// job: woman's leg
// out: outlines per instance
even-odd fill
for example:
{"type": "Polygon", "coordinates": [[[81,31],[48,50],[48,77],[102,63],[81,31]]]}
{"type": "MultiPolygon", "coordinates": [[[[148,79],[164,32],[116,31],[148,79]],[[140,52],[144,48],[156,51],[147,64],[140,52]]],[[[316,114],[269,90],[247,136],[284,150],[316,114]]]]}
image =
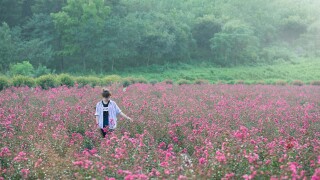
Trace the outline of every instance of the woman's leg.
{"type": "Polygon", "coordinates": [[[101,129],[101,133],[104,139],[105,135],[106,137],[107,132],[104,131],[104,129],[101,129]]]}

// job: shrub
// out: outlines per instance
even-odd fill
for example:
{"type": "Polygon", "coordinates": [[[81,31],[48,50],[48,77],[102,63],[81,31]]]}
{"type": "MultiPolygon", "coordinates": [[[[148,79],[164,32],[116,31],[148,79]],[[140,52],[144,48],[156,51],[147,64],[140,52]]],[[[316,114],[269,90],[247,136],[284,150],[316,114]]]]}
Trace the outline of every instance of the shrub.
{"type": "Polygon", "coordinates": [[[148,81],[144,78],[141,77],[137,78],[132,78],[134,79],[134,83],[139,83],[148,84],[148,81]]]}
{"type": "Polygon", "coordinates": [[[27,61],[23,61],[22,63],[18,63],[10,66],[10,74],[13,75],[19,75],[28,76],[32,76],[34,72],[34,67],[27,61]]]}
{"type": "Polygon", "coordinates": [[[80,86],[78,87],[82,87],[90,84],[90,82],[88,78],[87,77],[79,76],[81,77],[76,77],[75,79],[76,83],[80,86]]]}
{"type": "Polygon", "coordinates": [[[33,78],[25,76],[17,75],[19,76],[15,76],[12,81],[13,85],[13,86],[18,87],[26,86],[31,87],[35,86],[35,82],[33,78]]]}
{"type": "Polygon", "coordinates": [[[86,77],[81,76],[76,78],[75,79],[75,80],[79,87],[84,87],[82,86],[91,85],[89,86],[94,87],[98,85],[102,85],[103,83],[103,82],[100,78],[92,76],[86,77]]]}
{"type": "Polygon", "coordinates": [[[144,78],[139,78],[127,77],[123,79],[122,82],[123,87],[127,87],[132,84],[139,83],[146,83],[147,85],[148,81],[144,78]]]}
{"type": "Polygon", "coordinates": [[[305,83],[300,80],[295,80],[291,82],[292,85],[301,86],[305,85],[303,84],[305,83]]]}
{"type": "Polygon", "coordinates": [[[7,78],[5,77],[0,77],[0,91],[1,91],[6,88],[10,86],[8,85],[10,84],[7,78]]]}
{"type": "Polygon", "coordinates": [[[44,89],[48,89],[51,88],[56,87],[57,83],[56,77],[54,75],[48,74],[50,75],[45,75],[38,77],[36,81],[39,86],[44,89]]]}
{"type": "Polygon", "coordinates": [[[89,83],[88,84],[92,87],[94,87],[98,85],[101,85],[102,83],[101,79],[97,77],[92,76],[88,76],[90,77],[87,77],[89,83]]]}
{"type": "Polygon", "coordinates": [[[61,85],[65,85],[69,87],[73,87],[75,82],[74,79],[74,78],[67,74],[61,74],[58,76],[58,80],[60,84],[61,85]]]}
{"type": "Polygon", "coordinates": [[[102,80],[102,84],[107,85],[111,85],[113,83],[122,81],[121,80],[121,76],[115,75],[111,75],[104,77],[102,80]]]}
{"type": "Polygon", "coordinates": [[[173,84],[173,81],[170,79],[168,79],[163,81],[167,84],[173,84]]]}
{"type": "Polygon", "coordinates": [[[320,86],[320,80],[315,80],[317,81],[311,81],[310,83],[311,85],[315,85],[320,86]]]}
{"type": "Polygon", "coordinates": [[[50,74],[55,72],[53,71],[50,69],[49,70],[46,66],[39,65],[38,67],[34,72],[34,77],[41,77],[39,76],[50,74]]]}
{"type": "Polygon", "coordinates": [[[287,82],[283,80],[278,80],[274,83],[277,85],[279,85],[283,86],[287,85],[287,82]]]}
{"type": "Polygon", "coordinates": [[[155,85],[157,82],[158,84],[158,81],[154,79],[153,79],[149,81],[150,84],[155,85]]]}
{"type": "Polygon", "coordinates": [[[237,84],[245,84],[244,80],[238,80],[234,83],[237,84]]]}
{"type": "Polygon", "coordinates": [[[257,80],[259,81],[254,82],[259,85],[262,85],[267,84],[262,80],[257,80]]]}
{"type": "Polygon", "coordinates": [[[197,79],[197,81],[196,79],[194,83],[199,85],[204,84],[209,84],[209,81],[207,80],[201,79],[197,79]]]}
{"type": "Polygon", "coordinates": [[[185,79],[181,79],[177,81],[177,84],[180,85],[187,84],[191,84],[191,81],[185,79]]]}

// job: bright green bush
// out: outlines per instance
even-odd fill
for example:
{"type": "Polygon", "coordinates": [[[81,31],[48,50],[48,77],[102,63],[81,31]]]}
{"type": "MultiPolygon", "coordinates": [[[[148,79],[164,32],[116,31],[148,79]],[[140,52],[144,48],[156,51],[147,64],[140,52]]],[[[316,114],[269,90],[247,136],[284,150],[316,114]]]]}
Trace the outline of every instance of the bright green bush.
{"type": "Polygon", "coordinates": [[[111,75],[107,76],[102,79],[102,85],[109,85],[116,82],[120,82],[121,80],[121,76],[115,75],[111,75]]]}
{"type": "Polygon", "coordinates": [[[58,80],[60,84],[61,85],[65,85],[69,87],[73,87],[75,82],[74,78],[71,76],[67,74],[61,74],[58,76],[58,80]]]}
{"type": "Polygon", "coordinates": [[[92,76],[88,76],[90,77],[87,77],[89,84],[87,85],[91,85],[89,86],[94,87],[102,84],[102,82],[100,78],[92,76]]]}
{"type": "Polygon", "coordinates": [[[9,87],[10,84],[8,79],[5,77],[1,77],[0,75],[0,91],[1,91],[6,88],[9,87]]]}
{"type": "Polygon", "coordinates": [[[94,87],[98,85],[103,85],[102,80],[100,78],[92,76],[84,77],[85,76],[82,76],[75,78],[75,80],[78,85],[78,87],[82,87],[88,85],[92,87],[94,87]]]}
{"type": "Polygon", "coordinates": [[[50,74],[48,75],[44,75],[37,78],[36,81],[37,85],[44,89],[48,89],[51,88],[56,87],[58,83],[57,84],[57,80],[55,76],[50,74]]]}
{"type": "Polygon", "coordinates": [[[13,75],[19,75],[28,76],[32,76],[34,72],[34,67],[28,62],[30,61],[23,61],[22,63],[18,63],[10,66],[10,74],[13,75]]]}
{"type": "Polygon", "coordinates": [[[19,75],[17,76],[15,76],[12,80],[12,82],[13,86],[18,87],[28,86],[29,87],[33,87],[35,86],[35,82],[33,78],[25,76],[19,75]]]}

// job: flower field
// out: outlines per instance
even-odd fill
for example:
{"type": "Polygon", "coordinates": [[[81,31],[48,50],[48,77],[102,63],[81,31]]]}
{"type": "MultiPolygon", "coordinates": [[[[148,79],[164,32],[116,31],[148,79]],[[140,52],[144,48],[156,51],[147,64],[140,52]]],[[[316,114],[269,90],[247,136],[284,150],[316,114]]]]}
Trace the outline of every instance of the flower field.
{"type": "Polygon", "coordinates": [[[143,179],[307,179],[320,180],[320,87],[314,86],[230,85],[176,85],[159,83],[154,85],[146,84],[134,84],[125,89],[116,84],[109,87],[112,93],[112,99],[116,102],[123,112],[133,119],[133,124],[119,117],[118,126],[116,130],[103,139],[95,124],[95,105],[100,99],[101,87],[61,87],[44,90],[37,88],[9,88],[0,92],[0,179],[143,179]]]}

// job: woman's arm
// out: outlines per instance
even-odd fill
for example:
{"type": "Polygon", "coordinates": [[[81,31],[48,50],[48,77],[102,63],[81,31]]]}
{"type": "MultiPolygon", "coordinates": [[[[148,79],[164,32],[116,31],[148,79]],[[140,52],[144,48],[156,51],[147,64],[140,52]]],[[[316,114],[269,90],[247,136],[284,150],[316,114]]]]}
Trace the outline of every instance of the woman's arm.
{"type": "Polygon", "coordinates": [[[99,116],[96,116],[96,125],[100,124],[99,123],[99,116]]]}
{"type": "Polygon", "coordinates": [[[122,112],[120,112],[120,115],[125,118],[131,122],[133,122],[133,120],[122,112]]]}

